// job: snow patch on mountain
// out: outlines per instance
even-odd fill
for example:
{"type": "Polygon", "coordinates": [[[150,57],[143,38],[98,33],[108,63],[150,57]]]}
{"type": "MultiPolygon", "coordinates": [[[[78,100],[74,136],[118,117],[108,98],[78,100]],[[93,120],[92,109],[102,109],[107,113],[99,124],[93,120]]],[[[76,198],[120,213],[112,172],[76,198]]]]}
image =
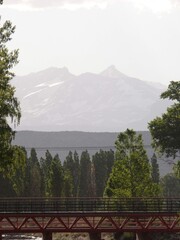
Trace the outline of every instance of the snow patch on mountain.
{"type": "Polygon", "coordinates": [[[42,89],[37,91],[36,91],[28,94],[23,97],[22,99],[26,99],[28,97],[33,95],[42,91],[42,89]]]}
{"type": "Polygon", "coordinates": [[[64,83],[64,81],[60,81],[62,82],[56,82],[52,84],[49,84],[49,87],[52,87],[60,85],[64,83]]]}

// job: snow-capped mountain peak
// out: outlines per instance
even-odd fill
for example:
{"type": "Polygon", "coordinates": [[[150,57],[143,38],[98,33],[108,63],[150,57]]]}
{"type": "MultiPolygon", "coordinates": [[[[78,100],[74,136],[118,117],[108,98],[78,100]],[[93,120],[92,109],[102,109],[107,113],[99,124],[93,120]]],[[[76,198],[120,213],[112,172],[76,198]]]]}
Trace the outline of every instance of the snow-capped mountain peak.
{"type": "Polygon", "coordinates": [[[110,66],[106,69],[100,73],[101,75],[106,77],[113,78],[126,78],[127,76],[119,71],[117,69],[115,66],[116,65],[112,65],[110,66]]]}

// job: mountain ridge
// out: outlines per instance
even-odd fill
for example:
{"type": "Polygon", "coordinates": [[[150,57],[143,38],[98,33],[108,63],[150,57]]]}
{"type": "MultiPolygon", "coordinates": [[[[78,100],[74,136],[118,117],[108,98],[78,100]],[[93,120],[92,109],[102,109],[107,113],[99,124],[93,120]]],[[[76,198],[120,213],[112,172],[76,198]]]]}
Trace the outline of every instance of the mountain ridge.
{"type": "Polygon", "coordinates": [[[113,65],[98,74],[88,72],[77,75],[73,75],[66,67],[60,68],[49,68],[36,73],[32,73],[26,76],[16,77],[12,80],[16,88],[16,95],[21,102],[22,116],[22,120],[18,130],[63,131],[81,131],[100,132],[104,131],[111,132],[118,132],[127,128],[135,128],[135,130],[147,130],[147,124],[155,114],[153,112],[153,106],[156,106],[156,115],[161,114],[168,106],[169,102],[159,99],[161,92],[165,90],[165,86],[158,85],[140,80],[136,78],[130,77],[120,72],[113,65]]]}

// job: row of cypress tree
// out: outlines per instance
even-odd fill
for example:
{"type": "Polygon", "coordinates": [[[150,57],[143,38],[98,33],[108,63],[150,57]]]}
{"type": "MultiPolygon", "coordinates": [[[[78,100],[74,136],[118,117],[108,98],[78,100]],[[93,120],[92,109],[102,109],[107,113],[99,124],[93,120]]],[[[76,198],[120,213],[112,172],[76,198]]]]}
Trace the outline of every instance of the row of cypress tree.
{"type": "Polygon", "coordinates": [[[24,169],[17,169],[14,174],[10,179],[0,175],[0,196],[5,197],[7,196],[34,197],[99,197],[103,196],[105,186],[114,162],[114,154],[113,150],[107,151],[100,150],[91,157],[87,150],[82,152],[80,157],[77,152],[69,152],[64,162],[62,163],[58,154],[54,156],[47,150],[44,157],[38,158],[36,151],[33,147],[29,155],[29,157],[24,149],[26,157],[25,165],[24,169]]]}
{"type": "Polygon", "coordinates": [[[0,176],[0,197],[14,196],[25,197],[103,197],[101,196],[116,197],[157,196],[166,196],[171,197],[176,196],[180,196],[180,180],[172,173],[167,175],[160,179],[159,168],[156,155],[154,154],[151,159],[151,164],[144,149],[141,135],[137,135],[133,130],[127,130],[123,133],[120,133],[115,143],[116,149],[115,154],[112,150],[106,151],[100,150],[91,157],[87,150],[82,152],[80,157],[76,151],[74,153],[70,151],[62,163],[58,154],[54,156],[47,150],[44,157],[38,158],[36,151],[33,147],[28,155],[24,148],[25,164],[24,168],[18,168],[13,171],[13,176],[5,178],[2,172],[0,176]]]}

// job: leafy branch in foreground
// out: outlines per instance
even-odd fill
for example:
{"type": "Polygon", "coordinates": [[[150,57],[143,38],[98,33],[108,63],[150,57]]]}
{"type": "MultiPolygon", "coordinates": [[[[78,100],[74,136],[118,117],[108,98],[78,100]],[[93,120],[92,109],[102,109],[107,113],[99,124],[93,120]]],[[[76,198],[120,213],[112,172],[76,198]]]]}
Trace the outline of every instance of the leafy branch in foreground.
{"type": "MultiPolygon", "coordinates": [[[[11,70],[18,62],[18,50],[9,51],[6,45],[11,39],[12,34],[15,32],[15,28],[10,21],[6,21],[2,25],[0,21],[0,170],[3,174],[8,175],[16,168],[21,168],[23,165],[25,160],[24,153],[19,147],[12,145],[12,141],[15,135],[15,131],[11,127],[9,123],[10,119],[12,124],[16,125],[19,124],[21,115],[20,109],[20,105],[18,100],[15,96],[15,87],[12,86],[10,82],[14,76],[14,74],[11,70]]],[[[0,0],[0,4],[4,3],[0,0]]]]}
{"type": "Polygon", "coordinates": [[[161,98],[165,99],[166,98],[167,98],[174,101],[174,104],[168,108],[167,107],[167,112],[163,114],[162,115],[161,117],[157,117],[149,123],[149,129],[151,133],[153,140],[153,145],[157,151],[158,150],[161,153],[165,153],[167,157],[171,156],[175,158],[175,157],[179,155],[180,151],[180,81],[171,81],[171,82],[168,87],[167,91],[166,91],[161,94],[161,98]]]}

